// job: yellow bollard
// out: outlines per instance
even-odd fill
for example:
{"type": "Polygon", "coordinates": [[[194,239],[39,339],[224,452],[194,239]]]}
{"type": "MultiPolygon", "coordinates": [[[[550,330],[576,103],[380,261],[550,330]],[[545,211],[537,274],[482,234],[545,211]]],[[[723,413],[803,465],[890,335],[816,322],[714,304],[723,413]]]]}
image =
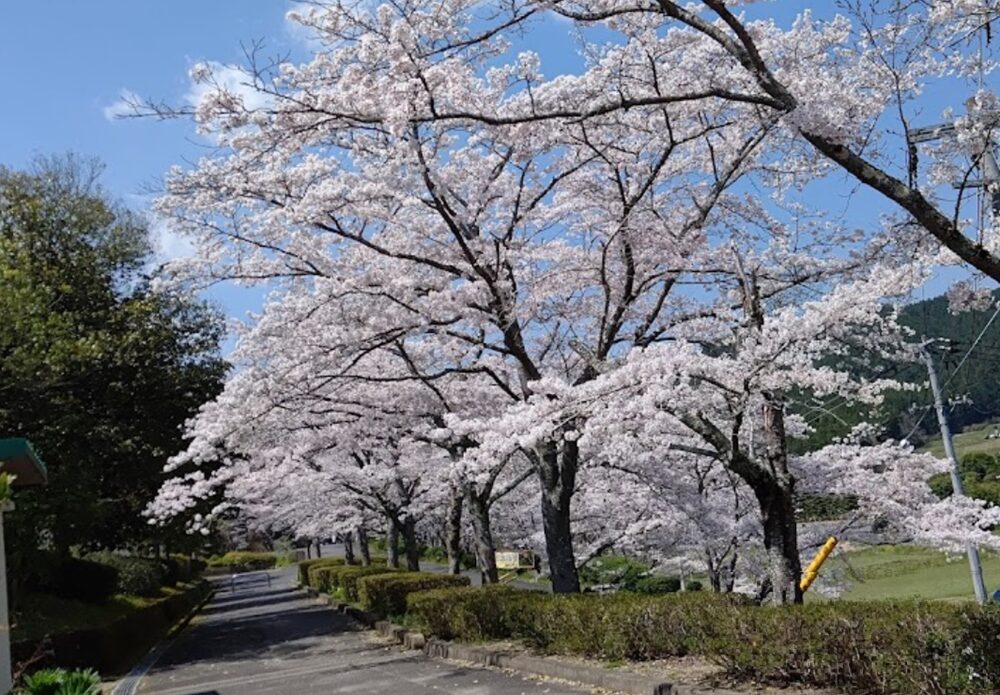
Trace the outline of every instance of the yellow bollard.
{"type": "Polygon", "coordinates": [[[837,538],[831,536],[826,542],[806,569],[800,581],[800,589],[804,592],[808,590],[819,574],[819,570],[830,554],[838,544],[837,538]]]}

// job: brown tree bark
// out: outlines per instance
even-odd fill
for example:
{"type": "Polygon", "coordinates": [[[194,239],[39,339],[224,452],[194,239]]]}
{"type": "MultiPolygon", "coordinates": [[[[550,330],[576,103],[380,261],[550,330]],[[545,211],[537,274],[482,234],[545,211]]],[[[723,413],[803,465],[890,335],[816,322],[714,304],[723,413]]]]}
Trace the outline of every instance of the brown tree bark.
{"type": "Polygon", "coordinates": [[[496,563],[496,550],[492,533],[489,500],[470,487],[467,493],[474,535],[476,542],[476,551],[480,569],[483,575],[484,583],[491,584],[499,583],[499,574],[496,563]]]}
{"type": "Polygon", "coordinates": [[[403,518],[401,531],[408,570],[415,572],[420,570],[420,563],[419,565],[420,554],[419,547],[416,536],[416,519],[408,514],[403,518]]]}
{"type": "Polygon", "coordinates": [[[386,542],[387,548],[387,566],[393,568],[399,568],[400,564],[399,559],[399,531],[395,522],[391,518],[387,520],[386,542]]]}
{"type": "Polygon", "coordinates": [[[461,573],[461,537],[464,497],[462,489],[454,485],[450,493],[446,535],[446,547],[448,555],[448,570],[450,574],[457,575],[461,573]]]}
{"type": "Polygon", "coordinates": [[[358,526],[355,532],[358,547],[361,557],[361,564],[366,567],[371,565],[371,557],[367,530],[362,526],[358,526]]]}
{"type": "Polygon", "coordinates": [[[351,534],[345,534],[341,536],[344,548],[344,553],[346,564],[355,564],[355,557],[353,541],[351,534]]]}
{"type": "Polygon", "coordinates": [[[553,593],[579,593],[580,585],[573,547],[570,511],[571,498],[574,492],[579,453],[576,442],[564,440],[545,443],[538,462],[538,472],[542,493],[541,506],[543,526],[553,593]]]}

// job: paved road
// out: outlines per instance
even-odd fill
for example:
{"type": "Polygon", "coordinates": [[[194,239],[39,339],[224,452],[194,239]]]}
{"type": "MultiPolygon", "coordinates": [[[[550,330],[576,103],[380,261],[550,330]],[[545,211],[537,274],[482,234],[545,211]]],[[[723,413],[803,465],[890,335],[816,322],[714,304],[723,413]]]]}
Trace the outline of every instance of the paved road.
{"type": "Polygon", "coordinates": [[[420,654],[382,645],[373,639],[370,632],[358,628],[350,619],[316,603],[294,587],[294,568],[271,573],[272,586],[260,581],[229,591],[227,581],[220,581],[215,597],[168,648],[140,684],[138,693],[145,695],[294,695],[302,693],[414,695],[452,693],[467,695],[583,695],[586,690],[511,676],[500,672],[429,659],[420,654]]]}

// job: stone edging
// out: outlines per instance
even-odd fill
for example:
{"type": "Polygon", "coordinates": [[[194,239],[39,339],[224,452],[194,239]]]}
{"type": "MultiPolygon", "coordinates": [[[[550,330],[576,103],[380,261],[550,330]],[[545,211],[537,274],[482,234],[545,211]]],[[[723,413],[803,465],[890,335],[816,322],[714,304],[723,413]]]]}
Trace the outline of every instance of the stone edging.
{"type": "Polygon", "coordinates": [[[144,657],[122,678],[109,689],[110,695],[134,695],[137,691],[145,674],[153,667],[160,657],[172,644],[177,637],[187,626],[216,592],[209,581],[202,579],[200,584],[205,591],[204,595],[190,611],[172,626],[168,630],[163,639],[156,643],[144,657]]]}
{"type": "Polygon", "coordinates": [[[332,607],[407,649],[421,651],[429,657],[468,662],[477,665],[507,669],[528,675],[565,680],[596,688],[602,688],[632,695],[740,695],[730,691],[669,683],[659,679],[619,670],[568,662],[542,657],[507,652],[503,650],[454,643],[434,638],[429,639],[420,633],[386,621],[378,620],[371,614],[335,599],[321,596],[315,589],[305,588],[309,595],[325,601],[332,607]]]}

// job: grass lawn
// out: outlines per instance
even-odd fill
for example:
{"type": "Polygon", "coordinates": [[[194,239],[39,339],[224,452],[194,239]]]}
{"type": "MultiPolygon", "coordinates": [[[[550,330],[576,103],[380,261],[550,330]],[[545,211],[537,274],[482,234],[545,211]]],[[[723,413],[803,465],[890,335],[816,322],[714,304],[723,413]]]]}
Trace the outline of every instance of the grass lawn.
{"type": "MultiPolygon", "coordinates": [[[[977,453],[1000,454],[1000,439],[988,439],[988,435],[1000,428],[996,423],[984,423],[969,428],[961,433],[953,435],[953,441],[959,459],[966,454],[977,453]]],[[[943,445],[939,437],[935,437],[926,444],[922,449],[939,457],[944,458],[943,445]]]]}
{"type": "Polygon", "coordinates": [[[95,604],[38,593],[25,593],[17,597],[11,632],[13,641],[36,639],[49,635],[85,628],[102,626],[126,615],[136,609],[147,606],[192,586],[187,584],[178,584],[177,588],[162,588],[160,598],[150,598],[127,595],[117,595],[104,604],[95,604]]]}
{"type": "MultiPolygon", "coordinates": [[[[855,550],[842,554],[835,553],[828,562],[827,571],[835,569],[838,574],[844,573],[850,582],[850,587],[841,597],[847,600],[863,600],[916,598],[946,600],[974,600],[967,559],[964,555],[951,557],[933,550],[909,546],[884,546],[855,550]],[[848,563],[859,576],[854,578],[848,568],[848,563]]],[[[982,553],[984,579],[989,593],[1000,587],[1000,554],[982,553]]]]}

